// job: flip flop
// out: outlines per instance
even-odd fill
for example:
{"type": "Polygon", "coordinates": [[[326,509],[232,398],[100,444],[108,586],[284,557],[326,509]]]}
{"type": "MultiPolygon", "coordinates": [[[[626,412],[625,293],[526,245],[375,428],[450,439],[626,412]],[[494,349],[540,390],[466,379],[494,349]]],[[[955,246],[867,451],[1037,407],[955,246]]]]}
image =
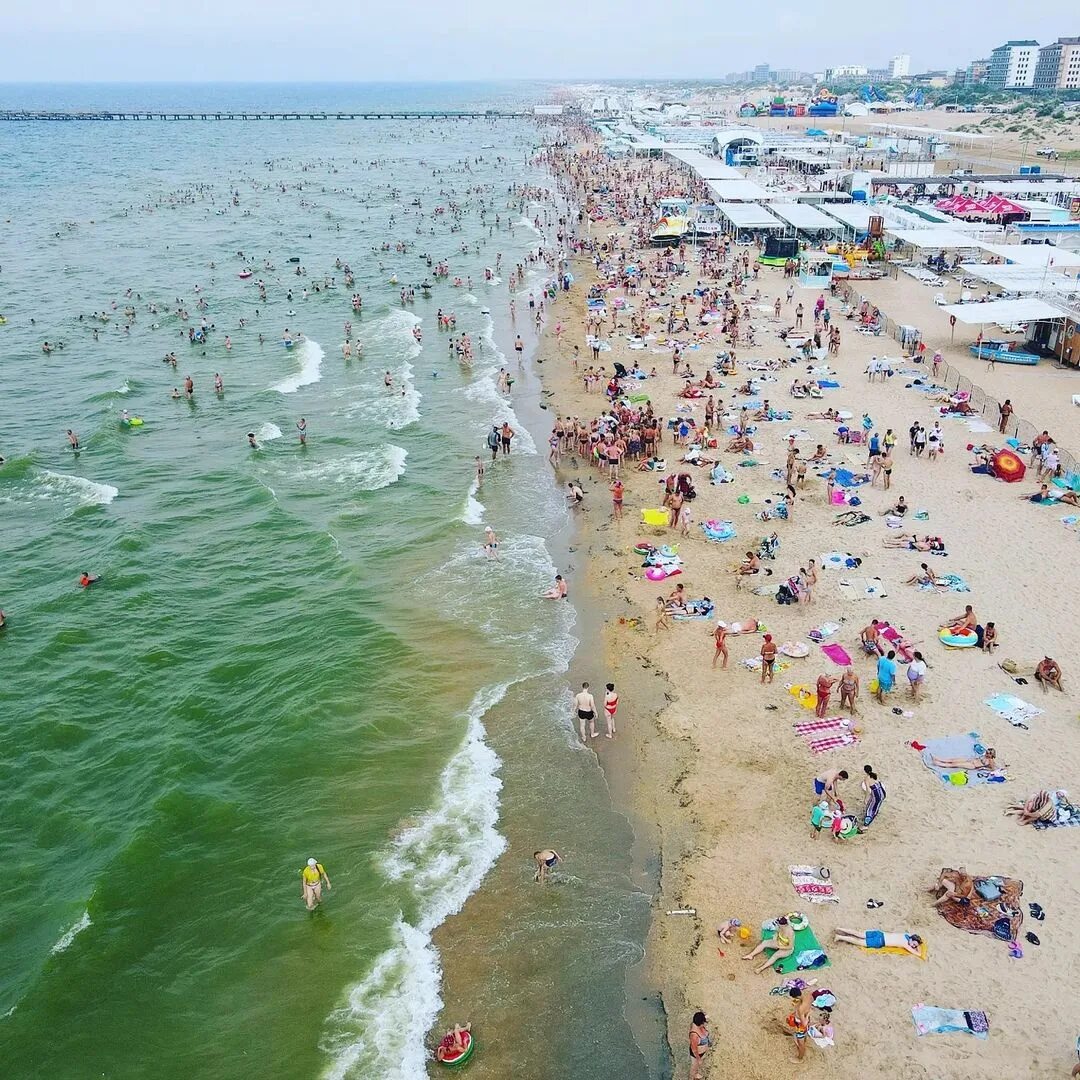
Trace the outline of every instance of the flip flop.
{"type": "Polygon", "coordinates": [[[1037,946],[1041,944],[1040,939],[1032,932],[1028,932],[1025,936],[1025,940],[1031,944],[1037,946]]]}

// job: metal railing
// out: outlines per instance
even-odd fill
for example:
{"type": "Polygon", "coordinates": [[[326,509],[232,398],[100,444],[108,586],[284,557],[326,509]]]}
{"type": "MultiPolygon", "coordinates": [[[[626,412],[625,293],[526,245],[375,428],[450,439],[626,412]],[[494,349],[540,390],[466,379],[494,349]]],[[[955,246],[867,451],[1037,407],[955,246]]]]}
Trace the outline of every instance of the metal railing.
{"type": "MultiPolygon", "coordinates": [[[[1030,446],[1033,439],[1045,429],[1013,412],[1010,416],[1004,432],[1000,432],[1000,408],[1003,403],[986,391],[957,369],[943,360],[938,367],[938,374],[933,383],[952,393],[967,393],[970,408],[991,423],[995,432],[1016,440],[1023,446],[1030,446]]],[[[1071,476],[1080,473],[1076,456],[1056,443],[1062,475],[1071,476]]],[[[845,302],[861,304],[864,299],[851,283],[844,282],[838,290],[845,302]]],[[[873,305],[877,307],[885,328],[884,332],[900,341],[898,325],[877,305],[873,305]]],[[[929,379],[930,368],[927,364],[927,375],[929,379]]]]}

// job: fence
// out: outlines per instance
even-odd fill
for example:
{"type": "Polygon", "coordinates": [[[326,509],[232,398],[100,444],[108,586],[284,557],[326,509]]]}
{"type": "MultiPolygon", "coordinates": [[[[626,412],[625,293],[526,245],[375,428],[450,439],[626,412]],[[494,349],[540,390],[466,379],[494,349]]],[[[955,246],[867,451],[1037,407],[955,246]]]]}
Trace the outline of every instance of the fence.
{"type": "MultiPolygon", "coordinates": [[[[951,393],[962,392],[967,394],[970,408],[988,421],[995,431],[999,431],[1001,403],[955,368],[944,361],[939,365],[938,376],[933,381],[951,393]]],[[[1032,439],[1044,429],[1012,412],[1003,434],[1018,441],[1023,446],[1031,446],[1032,439]]],[[[1069,477],[1080,474],[1077,458],[1070,452],[1057,445],[1062,475],[1069,477]]],[[[861,303],[864,298],[859,295],[852,284],[845,282],[837,290],[847,303],[861,303]]],[[[898,325],[878,308],[886,333],[899,341],[900,336],[898,325]]]]}

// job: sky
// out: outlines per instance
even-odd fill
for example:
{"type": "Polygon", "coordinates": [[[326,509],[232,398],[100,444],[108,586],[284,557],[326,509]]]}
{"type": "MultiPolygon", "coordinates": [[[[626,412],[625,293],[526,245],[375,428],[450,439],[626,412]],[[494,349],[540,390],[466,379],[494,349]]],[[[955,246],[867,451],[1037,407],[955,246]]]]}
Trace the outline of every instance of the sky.
{"type": "Polygon", "coordinates": [[[1061,0],[1029,0],[1020,6],[1001,0],[982,0],[974,20],[971,5],[913,2],[860,7],[816,3],[722,4],[685,0],[646,4],[638,0],[560,0],[509,3],[505,0],[408,0],[398,3],[344,0],[44,0],[39,3],[0,0],[5,45],[1,81],[195,81],[351,82],[508,79],[715,78],[761,64],[812,71],[843,64],[884,67],[897,52],[912,55],[912,71],[962,66],[1010,38],[1032,38],[1044,44],[1060,36],[1080,34],[1080,11],[1061,0]]]}

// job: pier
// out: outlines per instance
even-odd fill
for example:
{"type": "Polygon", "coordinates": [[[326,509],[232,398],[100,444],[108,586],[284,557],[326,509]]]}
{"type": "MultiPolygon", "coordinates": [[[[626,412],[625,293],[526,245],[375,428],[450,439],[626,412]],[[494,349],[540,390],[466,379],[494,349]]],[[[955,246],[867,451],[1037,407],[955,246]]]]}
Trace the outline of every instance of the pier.
{"type": "Polygon", "coordinates": [[[64,111],[0,110],[0,122],[151,121],[281,121],[374,120],[523,119],[533,116],[532,110],[445,110],[423,111],[395,110],[354,110],[323,112],[290,111],[278,112],[233,110],[234,111],[172,110],[158,111],[64,111]]]}

